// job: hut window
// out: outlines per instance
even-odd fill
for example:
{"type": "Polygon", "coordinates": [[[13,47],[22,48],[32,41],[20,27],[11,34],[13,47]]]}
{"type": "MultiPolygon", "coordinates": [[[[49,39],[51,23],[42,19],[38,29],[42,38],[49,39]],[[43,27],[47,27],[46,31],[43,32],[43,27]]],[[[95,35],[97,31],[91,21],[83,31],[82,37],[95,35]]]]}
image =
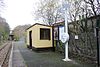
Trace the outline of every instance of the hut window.
{"type": "Polygon", "coordinates": [[[40,28],[40,39],[43,40],[50,40],[50,29],[44,28],[40,28]]]}

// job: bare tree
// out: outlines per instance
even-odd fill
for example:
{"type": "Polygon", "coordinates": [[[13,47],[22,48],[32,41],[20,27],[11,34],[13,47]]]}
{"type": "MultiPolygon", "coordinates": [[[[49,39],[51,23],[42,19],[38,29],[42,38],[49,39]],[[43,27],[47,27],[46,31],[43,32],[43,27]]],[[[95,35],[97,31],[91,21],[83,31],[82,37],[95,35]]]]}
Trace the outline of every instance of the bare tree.
{"type": "Polygon", "coordinates": [[[21,38],[25,37],[26,36],[26,32],[25,32],[27,28],[31,26],[32,25],[28,24],[26,25],[22,25],[16,26],[12,32],[12,34],[13,34],[15,39],[18,40],[21,38]]]}
{"type": "Polygon", "coordinates": [[[100,8],[100,0],[84,0],[84,1],[90,8],[94,15],[95,16],[99,14],[100,14],[100,10],[99,12],[100,8]]]}
{"type": "Polygon", "coordinates": [[[57,21],[57,18],[61,17],[60,16],[58,9],[59,6],[58,3],[60,1],[56,0],[41,0],[39,8],[36,12],[35,15],[36,13],[36,18],[42,18],[44,23],[47,23],[45,24],[51,25],[57,21]]]}

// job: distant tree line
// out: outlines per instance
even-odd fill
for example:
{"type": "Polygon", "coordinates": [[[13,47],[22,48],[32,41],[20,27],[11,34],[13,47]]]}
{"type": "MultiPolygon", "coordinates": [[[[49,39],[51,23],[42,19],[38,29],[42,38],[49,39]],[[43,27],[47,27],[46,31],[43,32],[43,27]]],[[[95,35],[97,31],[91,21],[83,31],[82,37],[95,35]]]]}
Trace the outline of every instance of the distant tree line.
{"type": "Polygon", "coordinates": [[[14,35],[14,39],[16,40],[20,40],[18,39],[22,38],[26,36],[26,32],[25,32],[28,27],[32,25],[29,24],[27,25],[21,25],[17,26],[13,29],[12,34],[14,35]]]}
{"type": "Polygon", "coordinates": [[[9,25],[6,21],[5,19],[0,17],[0,42],[5,42],[3,41],[8,40],[9,32],[10,34],[10,29],[9,25]]]}

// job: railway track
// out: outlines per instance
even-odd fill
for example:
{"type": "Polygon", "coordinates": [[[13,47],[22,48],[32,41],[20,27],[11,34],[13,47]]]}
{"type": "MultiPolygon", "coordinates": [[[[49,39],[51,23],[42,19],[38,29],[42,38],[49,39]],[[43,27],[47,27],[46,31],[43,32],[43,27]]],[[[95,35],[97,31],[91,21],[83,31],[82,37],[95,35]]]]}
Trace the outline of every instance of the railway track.
{"type": "Polygon", "coordinates": [[[11,47],[12,45],[10,41],[8,42],[7,42],[2,46],[0,48],[0,67],[8,67],[8,62],[10,53],[11,47]]]}

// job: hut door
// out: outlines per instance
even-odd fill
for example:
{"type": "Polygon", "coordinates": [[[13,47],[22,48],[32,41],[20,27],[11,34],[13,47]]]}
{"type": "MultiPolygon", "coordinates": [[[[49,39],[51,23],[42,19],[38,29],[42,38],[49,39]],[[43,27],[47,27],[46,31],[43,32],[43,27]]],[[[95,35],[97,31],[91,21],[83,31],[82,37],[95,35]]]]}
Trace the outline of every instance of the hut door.
{"type": "Polygon", "coordinates": [[[29,40],[30,48],[32,48],[32,31],[29,31],[29,40]]]}

